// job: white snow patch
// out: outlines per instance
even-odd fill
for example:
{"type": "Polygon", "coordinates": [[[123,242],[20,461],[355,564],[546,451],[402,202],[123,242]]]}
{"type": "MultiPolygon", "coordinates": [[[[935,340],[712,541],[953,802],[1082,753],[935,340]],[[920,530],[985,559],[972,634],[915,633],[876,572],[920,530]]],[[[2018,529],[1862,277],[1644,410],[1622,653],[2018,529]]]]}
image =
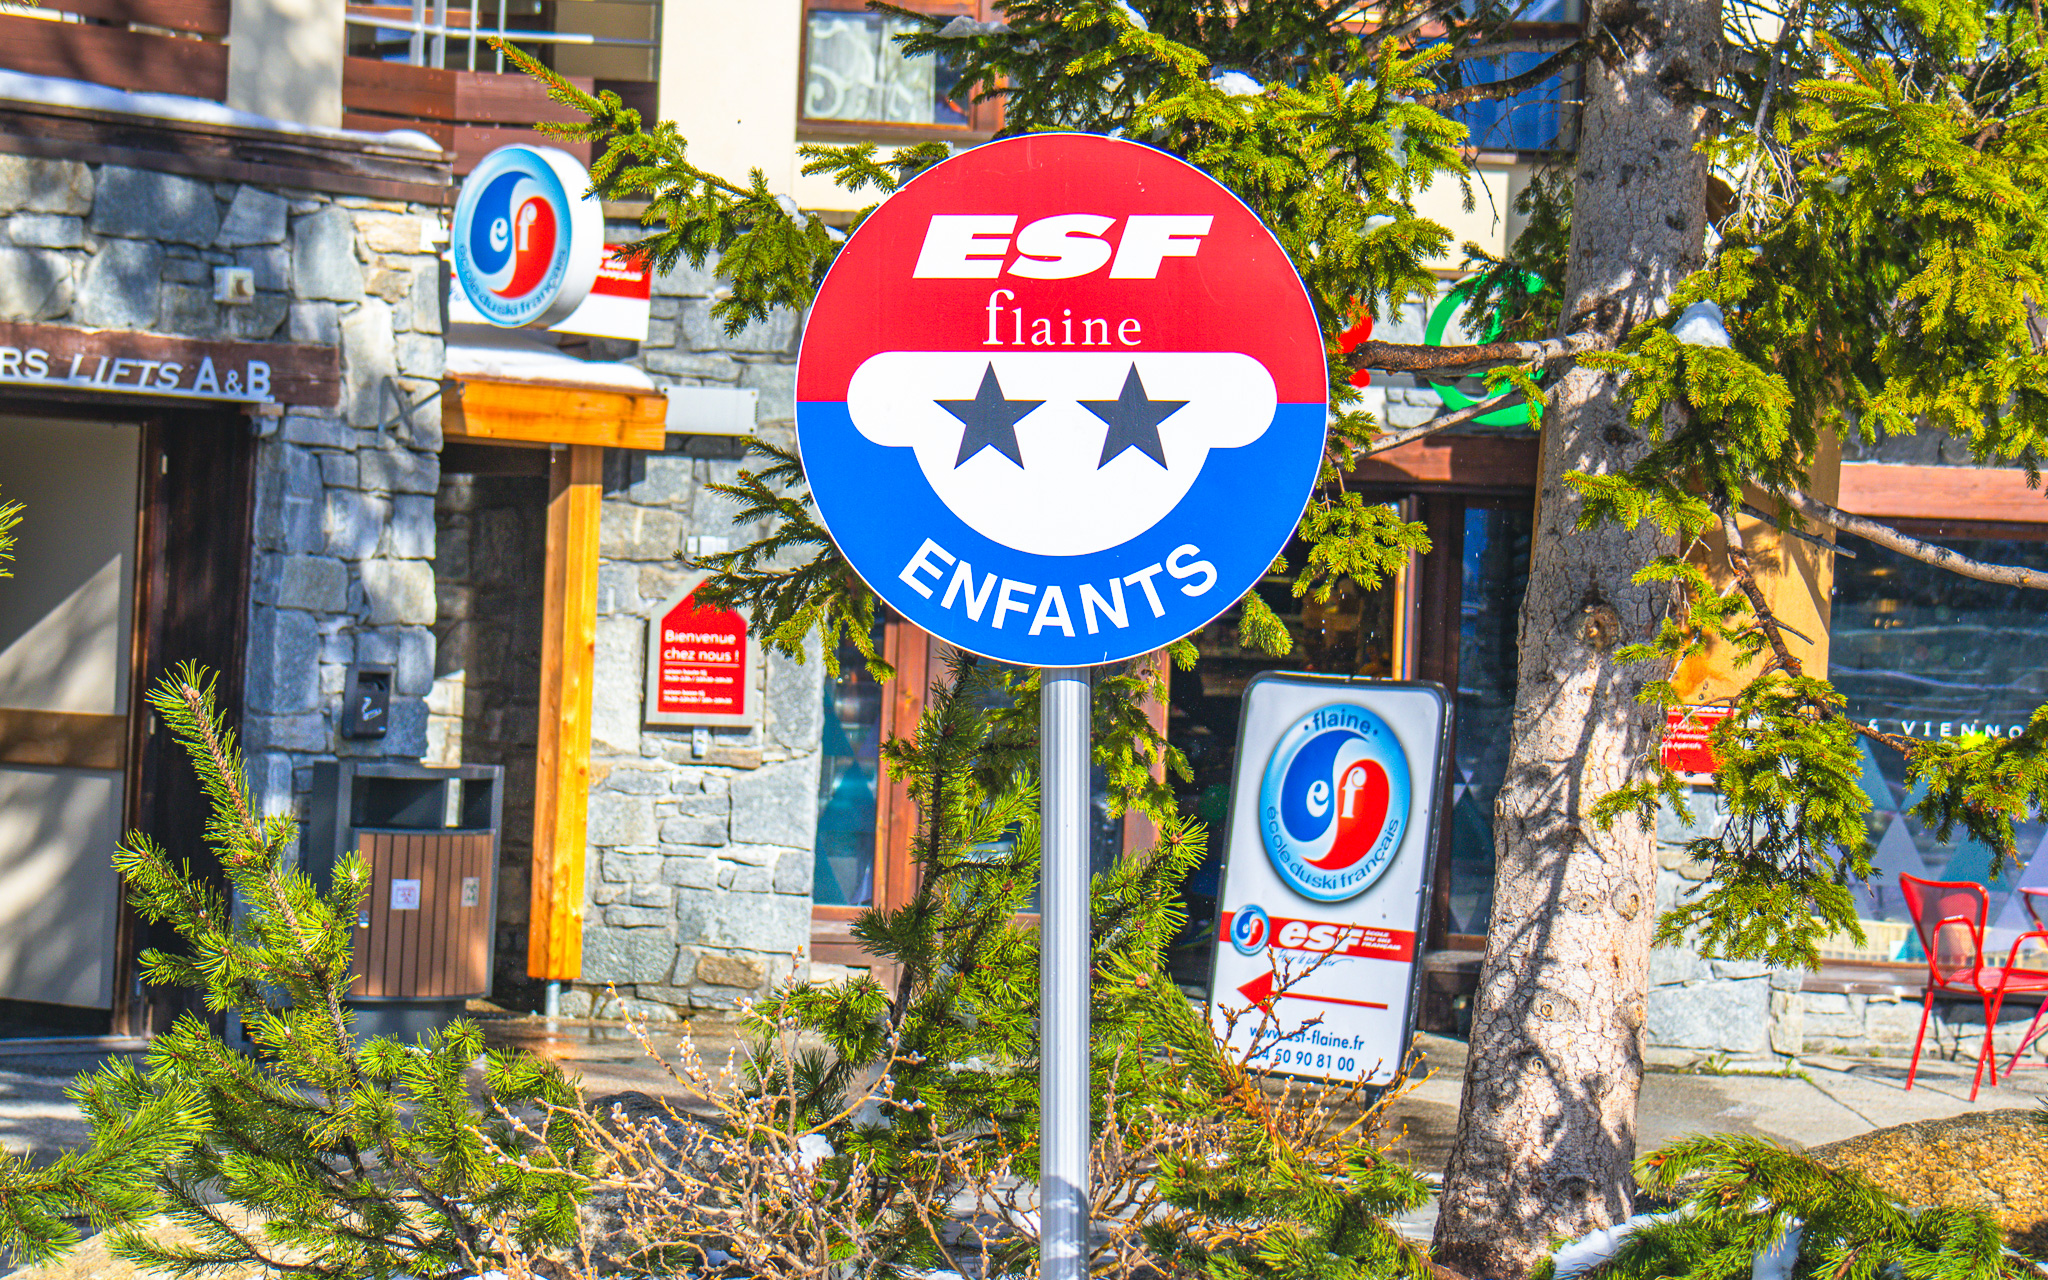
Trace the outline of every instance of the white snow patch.
{"type": "Polygon", "coordinates": [[[1732,344],[1724,322],[1724,312],[1715,302],[1702,300],[1692,304],[1683,312],[1671,331],[1674,338],[1684,345],[1727,348],[1732,344]]]}
{"type": "Polygon", "coordinates": [[[1262,92],[1262,87],[1257,80],[1244,72],[1236,71],[1223,71],[1211,77],[1208,82],[1210,86],[1227,95],[1236,96],[1256,96],[1262,92]]]}
{"type": "Polygon", "coordinates": [[[836,1152],[831,1143],[822,1134],[812,1133],[799,1138],[796,1159],[799,1166],[807,1170],[814,1169],[822,1162],[835,1156],[836,1152]]]}
{"type": "Polygon", "coordinates": [[[1750,1280],[1791,1280],[1803,1238],[1803,1223],[1795,1220],[1771,1247],[1754,1255],[1750,1280]]]}
{"type": "Polygon", "coordinates": [[[1149,21],[1126,0],[1116,0],[1116,5],[1133,25],[1139,29],[1149,32],[1149,21]]]}
{"type": "Polygon", "coordinates": [[[645,372],[628,364],[580,360],[523,331],[475,325],[450,325],[446,350],[446,373],[453,378],[469,377],[518,382],[561,383],[602,387],[621,391],[646,392],[657,389],[645,372]]]}
{"type": "Polygon", "coordinates": [[[935,34],[940,37],[956,38],[1004,34],[1009,33],[1010,29],[1006,22],[999,20],[977,20],[962,15],[954,18],[935,34]]]}
{"type": "Polygon", "coordinates": [[[78,80],[0,71],[0,99],[163,119],[377,143],[441,155],[441,145],[431,137],[414,129],[372,133],[283,121],[236,109],[206,99],[170,94],[126,91],[78,80]]]}
{"type": "Polygon", "coordinates": [[[1643,1226],[1674,1218],[1676,1214],[1635,1215],[1615,1226],[1595,1231],[1558,1249],[1552,1256],[1555,1280],[1572,1280],[1613,1257],[1627,1238],[1643,1226]]]}

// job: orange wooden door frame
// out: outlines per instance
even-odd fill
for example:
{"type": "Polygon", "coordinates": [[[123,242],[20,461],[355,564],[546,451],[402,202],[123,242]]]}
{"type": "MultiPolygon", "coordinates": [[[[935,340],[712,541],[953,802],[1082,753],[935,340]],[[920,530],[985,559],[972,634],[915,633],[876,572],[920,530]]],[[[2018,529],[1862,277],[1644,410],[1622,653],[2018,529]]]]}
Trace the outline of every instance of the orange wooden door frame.
{"type": "Polygon", "coordinates": [[[570,980],[580,976],[593,685],[603,448],[573,444],[552,449],[547,517],[540,700],[536,770],[528,972],[536,980],[570,980]]]}

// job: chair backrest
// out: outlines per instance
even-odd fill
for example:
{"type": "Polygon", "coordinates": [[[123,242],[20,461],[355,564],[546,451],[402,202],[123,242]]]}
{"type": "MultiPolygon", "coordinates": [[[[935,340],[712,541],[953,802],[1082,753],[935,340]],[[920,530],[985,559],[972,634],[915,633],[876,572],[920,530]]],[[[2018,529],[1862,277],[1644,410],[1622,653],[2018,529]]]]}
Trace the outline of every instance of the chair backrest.
{"type": "Polygon", "coordinates": [[[2048,888],[2036,888],[2022,887],[2018,890],[2023,904],[2037,929],[2048,929],[2048,922],[2044,922],[2041,912],[2042,906],[2048,903],[2048,888]]]}
{"type": "Polygon", "coordinates": [[[1983,886],[1973,882],[1947,882],[1927,880],[1903,874],[1899,877],[1902,892],[1929,963],[1931,975],[1938,984],[1974,974],[1982,964],[1984,932],[1988,914],[1988,896],[1983,886]]]}

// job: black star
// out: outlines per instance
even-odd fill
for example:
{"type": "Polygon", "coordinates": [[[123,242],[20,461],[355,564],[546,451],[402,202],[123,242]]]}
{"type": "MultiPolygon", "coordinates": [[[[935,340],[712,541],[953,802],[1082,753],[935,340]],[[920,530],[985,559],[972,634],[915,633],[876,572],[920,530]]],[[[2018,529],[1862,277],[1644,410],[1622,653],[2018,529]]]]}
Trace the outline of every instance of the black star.
{"type": "Polygon", "coordinates": [[[1098,465],[1098,469],[1130,448],[1137,448],[1163,468],[1167,466],[1158,425],[1189,402],[1150,399],[1133,364],[1122,387],[1119,399],[1112,401],[1084,401],[1078,402],[1109,426],[1098,465]]]}
{"type": "Polygon", "coordinates": [[[971,400],[948,400],[935,402],[963,423],[964,429],[955,464],[956,468],[986,448],[993,447],[1021,468],[1023,464],[1014,425],[1045,401],[1013,400],[1004,396],[991,364],[986,368],[975,397],[971,400]]]}

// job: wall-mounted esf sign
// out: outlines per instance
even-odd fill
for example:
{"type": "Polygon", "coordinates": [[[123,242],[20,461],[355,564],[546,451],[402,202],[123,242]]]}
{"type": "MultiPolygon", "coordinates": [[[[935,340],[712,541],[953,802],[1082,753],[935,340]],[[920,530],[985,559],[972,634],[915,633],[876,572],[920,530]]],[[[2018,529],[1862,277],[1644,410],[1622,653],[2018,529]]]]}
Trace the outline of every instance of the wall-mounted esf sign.
{"type": "Polygon", "coordinates": [[[485,156],[464,182],[458,196],[451,232],[451,262],[461,295],[481,320],[502,327],[547,327],[567,318],[584,303],[597,279],[605,252],[602,203],[587,194],[590,176],[578,160],[557,148],[516,144],[498,148],[485,156]]]}
{"type": "Polygon", "coordinates": [[[1286,253],[1250,208],[1200,170],[1155,148],[1094,135],[1039,134],[983,145],[932,167],[891,196],[856,230],[827,275],[807,323],[796,378],[798,444],[821,519],[855,570],[895,611],[951,645],[1004,661],[1047,668],[1100,664],[1149,652],[1201,628],[1256,583],[1291,536],[1318,474],[1327,417],[1326,355],[1314,311],[1286,253]]]}
{"type": "Polygon", "coordinates": [[[749,635],[745,617],[737,611],[698,605],[694,592],[708,575],[693,575],[683,590],[664,603],[649,621],[646,664],[645,723],[651,725],[745,727],[758,721],[760,654],[756,643],[749,635]]]}
{"type": "Polygon", "coordinates": [[[1448,726],[1444,693],[1439,685],[1269,673],[1254,677],[1245,692],[1230,812],[1210,1005],[1212,1021],[1241,1050],[1257,1040],[1266,1047],[1253,1064],[1288,1074],[1385,1085],[1395,1077],[1412,1036],[1421,934],[1434,867],[1438,802],[1448,726]]]}

